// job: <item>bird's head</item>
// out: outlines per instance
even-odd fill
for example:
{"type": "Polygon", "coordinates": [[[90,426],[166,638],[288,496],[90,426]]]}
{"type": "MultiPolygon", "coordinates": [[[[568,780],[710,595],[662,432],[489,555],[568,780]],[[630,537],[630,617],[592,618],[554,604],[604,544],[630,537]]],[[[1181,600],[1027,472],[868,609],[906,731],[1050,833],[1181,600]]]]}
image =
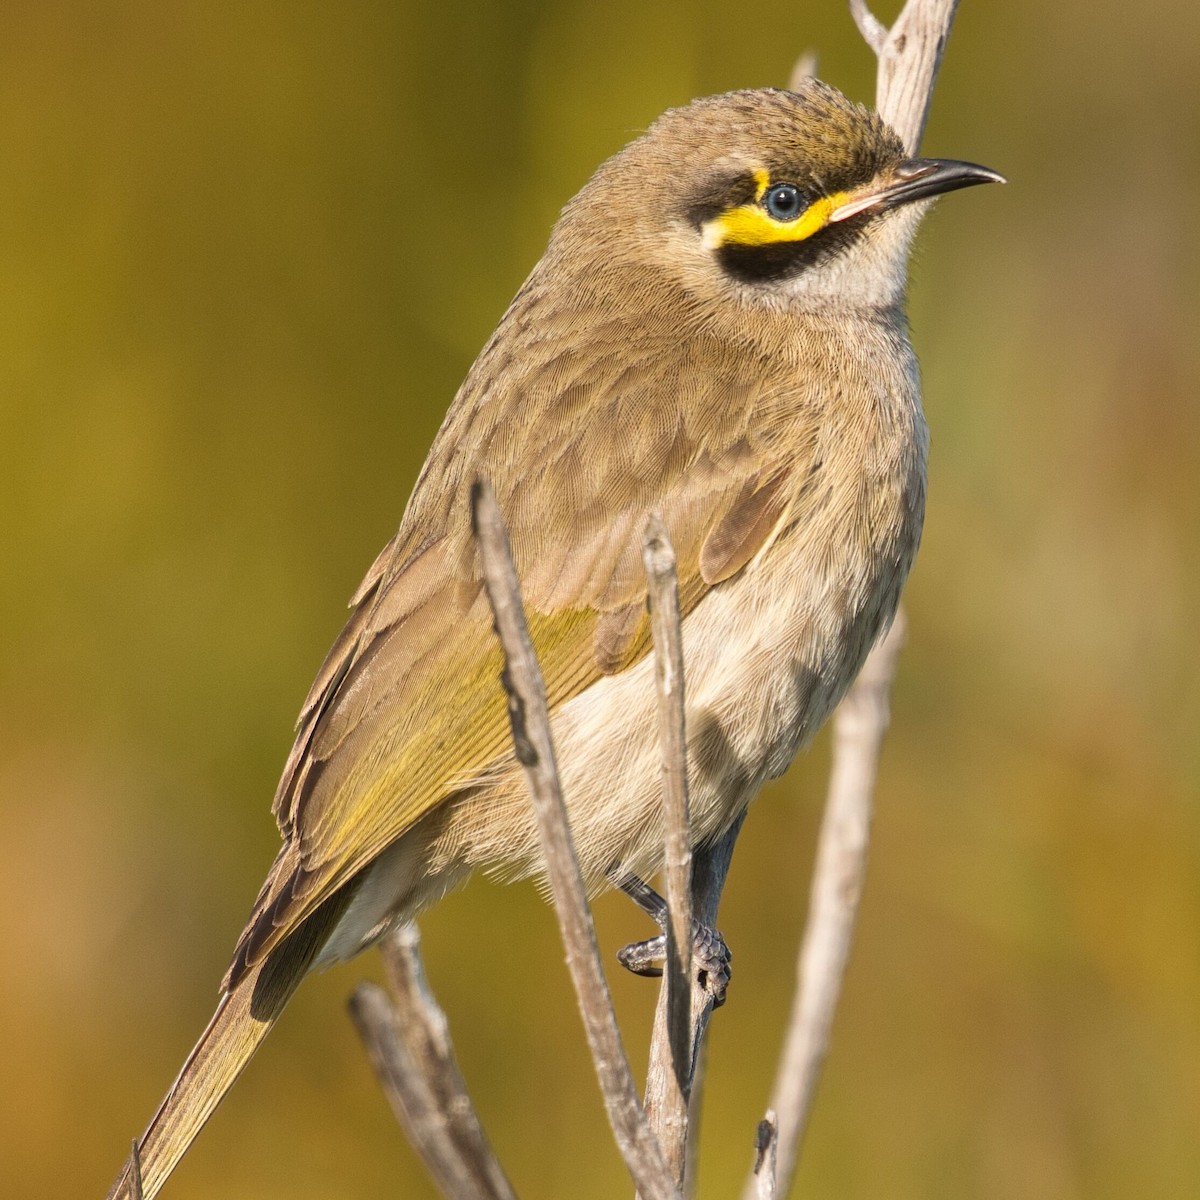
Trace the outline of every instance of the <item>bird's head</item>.
{"type": "Polygon", "coordinates": [[[680,285],[697,299],[807,311],[838,306],[877,306],[895,303],[902,297],[908,244],[927,200],[946,191],[1003,179],[988,168],[953,160],[908,158],[898,137],[877,114],[811,78],[794,91],[764,89],[733,92],[702,99],[665,113],[640,137],[606,162],[565,210],[551,245],[614,281],[626,272],[625,286],[649,272],[680,285]]]}

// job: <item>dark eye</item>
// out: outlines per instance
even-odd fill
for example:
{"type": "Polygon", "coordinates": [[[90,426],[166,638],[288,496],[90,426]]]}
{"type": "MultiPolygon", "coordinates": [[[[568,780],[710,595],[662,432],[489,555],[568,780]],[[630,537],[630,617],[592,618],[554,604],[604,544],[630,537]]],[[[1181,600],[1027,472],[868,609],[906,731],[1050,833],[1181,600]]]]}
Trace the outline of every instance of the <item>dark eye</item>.
{"type": "Polygon", "coordinates": [[[796,185],[788,183],[778,183],[768,188],[763,198],[763,203],[769,215],[779,221],[786,222],[794,220],[799,216],[805,207],[803,194],[796,185]]]}

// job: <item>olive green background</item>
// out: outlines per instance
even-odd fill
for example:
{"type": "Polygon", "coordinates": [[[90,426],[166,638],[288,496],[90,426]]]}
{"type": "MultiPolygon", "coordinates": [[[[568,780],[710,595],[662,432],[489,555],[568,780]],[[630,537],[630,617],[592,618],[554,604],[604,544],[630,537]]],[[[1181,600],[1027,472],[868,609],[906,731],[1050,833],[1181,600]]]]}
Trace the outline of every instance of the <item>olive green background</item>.
{"type": "MultiPolygon", "coordinates": [[[[277,842],[268,806],[298,706],[363,571],[395,527],[425,450],[460,378],[542,246],[557,210],[598,163],[667,106],[731,87],[784,82],[799,51],[818,47],[825,78],[869,100],[874,66],[838,0],[802,4],[348,3],[16,2],[0,26],[0,1191],[15,1198],[100,1197],[209,1014],[226,959],[277,842]]],[[[923,149],[1000,168],[1012,183],[948,198],[928,222],[915,259],[911,309],[934,438],[927,538],[907,596],[911,624],[882,771],[871,876],[844,1002],[795,1195],[869,1199],[1194,1197],[1200,1189],[1200,696],[1196,649],[1200,596],[1200,252],[1200,16],[1194,5],[964,0],[923,149]]],[[[591,1077],[550,911],[530,888],[476,882],[424,921],[428,965],[484,1117],[522,1197],[605,1198],[630,1194],[591,1077]]],[[[169,1186],[170,1199],[433,1196],[373,1083],[343,1008],[354,981],[379,969],[373,954],[310,982],[169,1186]]],[[[726,897],[722,922],[737,956],[731,1001],[713,1022],[700,1196],[735,1196],[768,1092],[790,990],[828,755],[824,741],[752,810],[726,897]]],[[[655,986],[613,974],[633,1059],[642,1063],[655,986]]],[[[597,908],[606,952],[650,929],[626,901],[609,896],[597,908]]]]}

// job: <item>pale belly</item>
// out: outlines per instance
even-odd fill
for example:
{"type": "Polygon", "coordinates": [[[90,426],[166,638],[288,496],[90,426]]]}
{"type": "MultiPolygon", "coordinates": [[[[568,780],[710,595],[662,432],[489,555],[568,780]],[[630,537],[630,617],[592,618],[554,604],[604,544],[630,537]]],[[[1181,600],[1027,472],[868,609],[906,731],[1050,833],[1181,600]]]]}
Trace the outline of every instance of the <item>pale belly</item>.
{"type": "MultiPolygon", "coordinates": [[[[683,631],[690,809],[694,844],[720,836],[768,779],[780,775],[825,721],[856,674],[875,637],[894,613],[902,579],[896,571],[871,579],[863,608],[847,608],[847,575],[827,584],[776,552],[773,568],[754,570],[711,593],[686,620],[683,631]]],[[[652,875],[661,865],[663,839],[661,777],[652,661],[649,657],[627,674],[605,679],[566,706],[554,728],[565,795],[585,877],[597,888],[617,869],[652,875]]],[[[538,872],[536,851],[518,873],[538,872]]]]}

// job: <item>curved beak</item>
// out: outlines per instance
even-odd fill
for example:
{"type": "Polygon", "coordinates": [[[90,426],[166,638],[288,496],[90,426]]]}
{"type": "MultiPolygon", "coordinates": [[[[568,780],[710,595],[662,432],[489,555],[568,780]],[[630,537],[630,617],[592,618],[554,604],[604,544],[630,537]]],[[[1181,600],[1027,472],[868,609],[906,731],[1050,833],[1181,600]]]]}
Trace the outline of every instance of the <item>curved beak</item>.
{"type": "Polygon", "coordinates": [[[947,159],[915,158],[899,162],[882,181],[877,180],[865,190],[852,194],[829,215],[829,222],[837,222],[864,212],[881,212],[917,200],[931,198],[950,191],[986,183],[1005,183],[1005,177],[990,169],[974,163],[947,159]]]}

